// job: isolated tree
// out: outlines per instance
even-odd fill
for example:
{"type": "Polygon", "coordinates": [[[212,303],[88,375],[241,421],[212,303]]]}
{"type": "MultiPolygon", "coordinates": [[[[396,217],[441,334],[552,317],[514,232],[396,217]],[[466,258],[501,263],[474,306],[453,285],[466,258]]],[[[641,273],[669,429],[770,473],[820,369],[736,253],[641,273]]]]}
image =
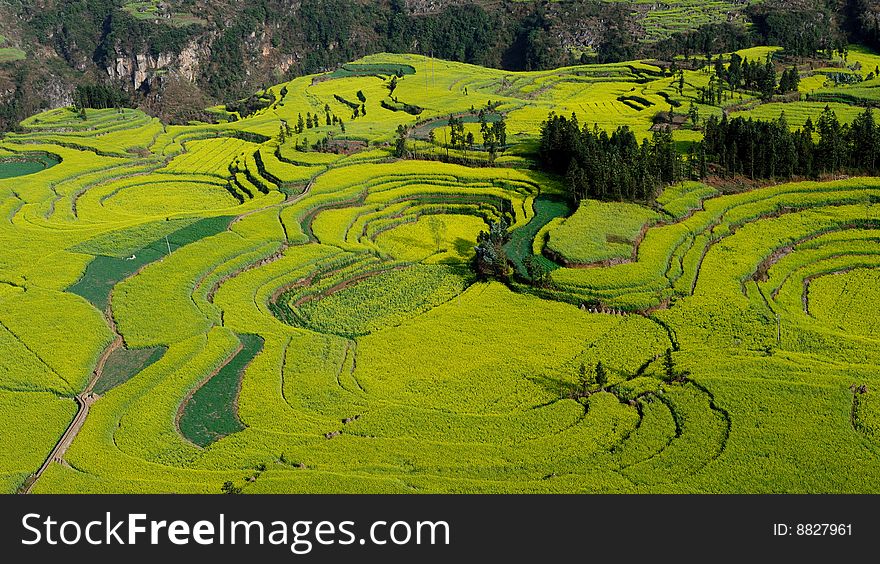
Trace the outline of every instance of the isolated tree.
{"type": "Polygon", "coordinates": [[[587,369],[585,364],[581,363],[579,367],[579,372],[578,379],[580,390],[580,395],[584,396],[588,395],[591,382],[587,369]]]}
{"type": "Polygon", "coordinates": [[[298,119],[296,129],[296,133],[302,133],[304,129],[305,125],[303,117],[300,112],[298,115],[298,119]]]}
{"type": "Polygon", "coordinates": [[[405,156],[406,152],[406,140],[408,132],[406,127],[401,123],[397,128],[397,138],[395,144],[395,148],[394,153],[395,157],[401,158],[405,156]]]}
{"type": "Polygon", "coordinates": [[[389,96],[393,95],[398,83],[397,77],[396,75],[391,77],[391,79],[388,85],[389,92],[389,96]]]}
{"type": "Polygon", "coordinates": [[[490,221],[488,231],[481,231],[478,235],[473,262],[474,268],[479,275],[484,278],[494,277],[504,280],[508,279],[512,272],[504,246],[509,240],[510,235],[508,231],[510,224],[506,216],[496,221],[490,221]]]}
{"type": "Polygon", "coordinates": [[[441,251],[441,247],[446,237],[446,224],[442,218],[438,215],[431,215],[428,220],[428,225],[438,253],[441,251]]]}
{"type": "Polygon", "coordinates": [[[604,391],[605,387],[608,382],[608,374],[603,364],[600,360],[596,366],[596,382],[600,390],[604,391]]]}

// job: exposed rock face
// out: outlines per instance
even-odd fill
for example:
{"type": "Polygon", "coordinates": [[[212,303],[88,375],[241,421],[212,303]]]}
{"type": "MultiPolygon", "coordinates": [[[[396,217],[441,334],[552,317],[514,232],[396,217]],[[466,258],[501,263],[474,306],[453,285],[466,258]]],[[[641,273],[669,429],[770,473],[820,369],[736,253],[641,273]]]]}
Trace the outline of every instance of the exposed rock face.
{"type": "Polygon", "coordinates": [[[472,3],[472,0],[405,0],[405,6],[409,13],[415,15],[426,15],[439,13],[446,7],[454,5],[460,5],[472,3]]]}
{"type": "Polygon", "coordinates": [[[54,78],[43,84],[42,93],[45,100],[51,108],[55,108],[67,106],[73,104],[73,86],[58,78],[54,78]]]}
{"type": "Polygon", "coordinates": [[[132,90],[151,90],[155,77],[170,73],[192,82],[196,81],[201,63],[209,57],[211,51],[197,40],[192,40],[179,54],[167,53],[161,53],[155,57],[150,54],[137,53],[116,57],[115,65],[105,68],[108,76],[123,83],[132,90]]]}

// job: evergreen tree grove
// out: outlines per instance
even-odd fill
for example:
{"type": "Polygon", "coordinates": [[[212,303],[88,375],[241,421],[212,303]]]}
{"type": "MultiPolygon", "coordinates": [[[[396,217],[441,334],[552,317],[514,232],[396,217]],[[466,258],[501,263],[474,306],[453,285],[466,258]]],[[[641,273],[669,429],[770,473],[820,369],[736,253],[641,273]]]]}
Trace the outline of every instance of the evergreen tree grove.
{"type": "Polygon", "coordinates": [[[566,176],[570,199],[576,204],[586,198],[644,201],[650,199],[662,185],[685,180],[685,171],[695,167],[686,166],[685,158],[676,149],[670,129],[662,128],[640,144],[631,130],[626,126],[620,127],[610,134],[595,127],[581,129],[575,115],[569,119],[551,113],[542,126],[539,153],[540,162],[545,169],[566,176]]]}

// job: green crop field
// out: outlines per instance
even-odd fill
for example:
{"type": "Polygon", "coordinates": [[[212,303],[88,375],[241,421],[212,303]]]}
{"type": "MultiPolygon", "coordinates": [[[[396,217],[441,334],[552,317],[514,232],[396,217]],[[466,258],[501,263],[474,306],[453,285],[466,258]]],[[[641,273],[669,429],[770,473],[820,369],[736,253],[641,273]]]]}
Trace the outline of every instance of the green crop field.
{"type": "MultiPolygon", "coordinates": [[[[214,107],[219,122],[169,126],[136,109],[53,109],[27,118],[0,144],[0,491],[48,493],[219,493],[227,481],[248,493],[333,492],[880,493],[880,329],[876,299],[880,291],[880,178],[854,177],[742,184],[714,173],[703,182],[674,183],[648,201],[568,201],[564,178],[542,172],[536,161],[541,125],[551,111],[608,132],[627,125],[639,142],[654,137],[661,111],[685,114],[692,103],[700,120],[729,113],[760,119],[786,118],[792,128],[817,119],[827,105],[848,125],[874,94],[875,82],[800,88],[818,99],[762,98],[746,90],[718,105],[701,104],[697,90],[709,84],[709,69],[684,70],[682,82],[648,61],[566,67],[549,71],[513,72],[409,55],[367,55],[332,72],[293,79],[259,93],[268,105],[247,116],[214,107]],[[512,275],[507,281],[483,279],[470,268],[480,234],[502,218],[511,225],[503,245],[512,275]],[[53,459],[53,449],[78,412],[77,395],[92,398],[84,423],[63,455],[53,459]],[[478,115],[482,108],[487,127],[503,122],[507,138],[492,152],[478,115]],[[455,123],[457,117],[474,141],[450,146],[455,123]]],[[[661,37],[737,9],[739,2],[633,2],[649,37],[661,37]]],[[[127,3],[131,15],[184,25],[157,2],[127,3]]],[[[686,152],[703,135],[691,121],[670,126],[675,148],[686,152]]],[[[856,47],[849,53],[866,75],[880,57],[856,47]]],[[[759,60],[776,49],[761,46],[746,53],[759,60]]]]}
{"type": "Polygon", "coordinates": [[[25,59],[27,55],[23,50],[8,45],[8,39],[0,33],[0,63],[7,63],[25,59]]]}

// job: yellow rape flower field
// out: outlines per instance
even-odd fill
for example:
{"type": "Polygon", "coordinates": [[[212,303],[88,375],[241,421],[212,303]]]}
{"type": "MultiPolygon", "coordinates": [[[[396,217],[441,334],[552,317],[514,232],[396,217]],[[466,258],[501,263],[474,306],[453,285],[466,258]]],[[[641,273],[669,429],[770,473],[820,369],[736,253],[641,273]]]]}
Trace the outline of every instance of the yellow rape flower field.
{"type": "MultiPolygon", "coordinates": [[[[246,493],[329,492],[541,492],[664,493],[793,492],[874,493],[880,491],[880,331],[876,298],[880,289],[880,178],[788,183],[727,193],[696,182],[672,186],[651,205],[588,202],[576,212],[562,203],[562,179],[540,172],[533,161],[541,125],[551,111],[608,131],[625,124],[641,139],[649,137],[657,111],[685,111],[709,79],[704,69],[684,71],[684,83],[646,61],[517,73],[407,55],[380,54],[363,58],[333,73],[301,77],[258,93],[268,105],[247,116],[212,107],[217,122],[169,126],[137,110],[59,108],[30,117],[0,141],[0,169],[49,156],[42,170],[0,179],[0,491],[46,493],[218,493],[229,480],[246,493]],[[511,218],[511,255],[518,264],[538,260],[549,266],[547,286],[480,280],[469,268],[478,234],[501,217],[511,218]],[[507,123],[507,146],[491,163],[475,116],[480,109],[507,123]],[[446,148],[452,115],[476,141],[471,149],[446,148]],[[402,130],[405,159],[393,156],[402,130]],[[687,378],[668,379],[668,362],[687,378]],[[607,370],[606,382],[595,380],[598,362],[607,370]]],[[[793,127],[821,114],[825,102],[746,104],[739,97],[733,112],[774,120],[784,111],[793,127]]],[[[699,132],[681,127],[672,136],[685,147],[699,132]]],[[[695,104],[700,116],[721,115],[722,107],[695,104]]],[[[859,112],[834,101],[845,123],[859,112]]]]}

